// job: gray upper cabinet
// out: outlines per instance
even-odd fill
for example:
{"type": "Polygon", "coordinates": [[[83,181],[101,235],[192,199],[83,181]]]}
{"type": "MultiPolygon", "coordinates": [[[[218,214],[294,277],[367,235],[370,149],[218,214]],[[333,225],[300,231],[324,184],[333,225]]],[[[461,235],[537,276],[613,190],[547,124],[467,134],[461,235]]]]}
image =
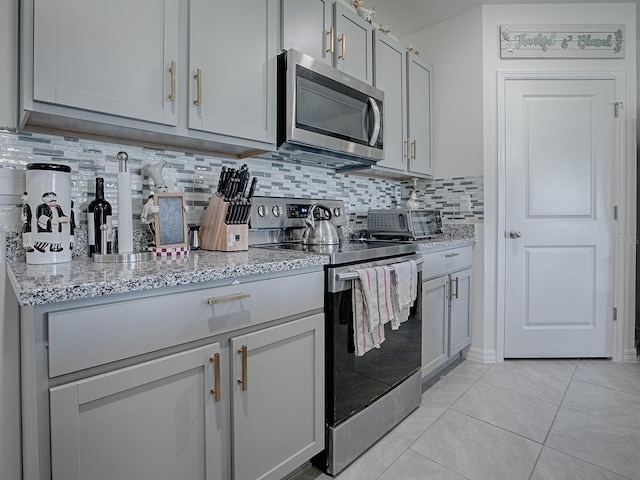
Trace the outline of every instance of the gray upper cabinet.
{"type": "Polygon", "coordinates": [[[239,156],[275,148],[276,56],[278,52],[278,0],[218,1],[193,0],[189,2],[140,0],[132,3],[122,0],[89,3],[78,0],[25,0],[21,5],[21,81],[22,127],[39,127],[183,147],[190,147],[239,156]]]}
{"type": "Polygon", "coordinates": [[[411,52],[407,52],[407,67],[408,71],[407,78],[408,132],[408,154],[409,158],[408,171],[434,176],[433,126],[433,69],[430,65],[411,52]]]}
{"type": "Polygon", "coordinates": [[[432,177],[434,173],[432,142],[433,134],[433,112],[432,69],[430,65],[423,61],[392,38],[376,30],[373,34],[374,42],[374,85],[385,92],[384,113],[384,139],[385,159],[379,162],[373,169],[391,177],[432,177]]]}
{"type": "Polygon", "coordinates": [[[178,62],[178,3],[174,1],[141,0],[132,3],[126,0],[115,0],[108,2],[88,2],[80,0],[58,0],[46,1],[36,0],[34,9],[33,48],[33,100],[43,102],[175,126],[177,122],[175,104],[169,99],[171,74],[168,70],[172,62],[178,62]]]}
{"type": "Polygon", "coordinates": [[[268,142],[275,142],[275,74],[278,32],[278,0],[221,1],[191,0],[189,18],[189,128],[230,136],[268,142]]]}
{"type": "Polygon", "coordinates": [[[282,0],[282,50],[295,49],[313,57],[329,65],[333,65],[333,56],[330,52],[330,47],[333,41],[330,36],[334,35],[332,10],[333,1],[325,0],[282,0]]]}
{"type": "Polygon", "coordinates": [[[303,52],[365,82],[372,84],[373,41],[372,36],[373,26],[358,16],[353,8],[340,2],[328,2],[324,0],[282,0],[282,49],[292,48],[303,52]]]}
{"type": "Polygon", "coordinates": [[[378,162],[377,166],[389,168],[394,170],[407,171],[407,126],[406,89],[406,48],[391,38],[376,30],[374,34],[374,86],[383,91],[385,95],[384,104],[384,122],[383,137],[385,156],[384,160],[378,162]]]}

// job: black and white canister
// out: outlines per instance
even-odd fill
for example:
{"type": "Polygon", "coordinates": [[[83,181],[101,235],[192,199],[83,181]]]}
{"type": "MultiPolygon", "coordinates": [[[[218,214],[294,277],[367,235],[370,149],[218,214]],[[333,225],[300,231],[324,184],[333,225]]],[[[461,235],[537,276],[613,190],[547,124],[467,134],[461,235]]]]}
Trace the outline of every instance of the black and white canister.
{"type": "Polygon", "coordinates": [[[22,198],[22,229],[23,245],[26,251],[26,261],[30,264],[48,264],[68,262],[72,259],[72,243],[71,239],[75,228],[75,220],[72,208],[71,193],[71,168],[65,165],[42,163],[33,163],[26,166],[26,190],[22,198]]]}

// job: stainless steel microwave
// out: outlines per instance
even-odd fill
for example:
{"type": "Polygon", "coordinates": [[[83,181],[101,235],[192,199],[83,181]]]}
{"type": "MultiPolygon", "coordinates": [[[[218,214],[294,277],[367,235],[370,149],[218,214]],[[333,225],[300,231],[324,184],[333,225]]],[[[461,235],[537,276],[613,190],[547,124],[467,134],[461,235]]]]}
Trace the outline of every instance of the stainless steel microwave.
{"type": "Polygon", "coordinates": [[[384,93],[378,89],[296,50],[289,50],[278,55],[278,117],[277,140],[279,149],[293,151],[305,151],[331,158],[336,157],[349,160],[349,164],[354,166],[371,165],[384,158],[383,133],[384,93]]]}

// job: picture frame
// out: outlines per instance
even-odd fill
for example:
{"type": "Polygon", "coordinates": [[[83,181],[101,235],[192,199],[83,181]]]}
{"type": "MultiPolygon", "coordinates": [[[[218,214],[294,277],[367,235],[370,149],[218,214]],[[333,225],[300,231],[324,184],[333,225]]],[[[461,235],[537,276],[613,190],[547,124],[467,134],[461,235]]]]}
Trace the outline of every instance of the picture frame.
{"type": "Polygon", "coordinates": [[[176,192],[163,192],[154,194],[153,199],[154,206],[158,206],[159,210],[154,219],[155,229],[155,244],[157,248],[182,248],[187,246],[188,242],[185,193],[176,192]]]}

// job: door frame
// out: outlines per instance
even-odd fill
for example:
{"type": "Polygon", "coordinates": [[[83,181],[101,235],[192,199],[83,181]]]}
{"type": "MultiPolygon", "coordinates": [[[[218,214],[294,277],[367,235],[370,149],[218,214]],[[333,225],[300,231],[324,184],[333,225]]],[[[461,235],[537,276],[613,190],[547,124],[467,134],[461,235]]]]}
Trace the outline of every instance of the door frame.
{"type": "MultiPolygon", "coordinates": [[[[627,117],[624,108],[620,108],[614,122],[614,142],[613,205],[618,206],[618,219],[614,223],[614,293],[613,304],[617,311],[617,321],[612,321],[613,361],[636,361],[636,353],[634,348],[625,349],[631,325],[635,325],[635,260],[636,234],[635,229],[636,199],[635,184],[636,174],[635,159],[627,161],[627,144],[627,117]]],[[[614,102],[625,105],[626,95],[625,73],[621,72],[555,72],[551,71],[530,72],[497,71],[497,88],[497,143],[498,164],[497,181],[497,212],[496,233],[497,245],[496,312],[497,316],[496,337],[496,362],[504,362],[505,325],[506,247],[506,87],[507,81],[520,80],[614,80],[614,102]]],[[[632,338],[630,344],[634,343],[632,338]]]]}

